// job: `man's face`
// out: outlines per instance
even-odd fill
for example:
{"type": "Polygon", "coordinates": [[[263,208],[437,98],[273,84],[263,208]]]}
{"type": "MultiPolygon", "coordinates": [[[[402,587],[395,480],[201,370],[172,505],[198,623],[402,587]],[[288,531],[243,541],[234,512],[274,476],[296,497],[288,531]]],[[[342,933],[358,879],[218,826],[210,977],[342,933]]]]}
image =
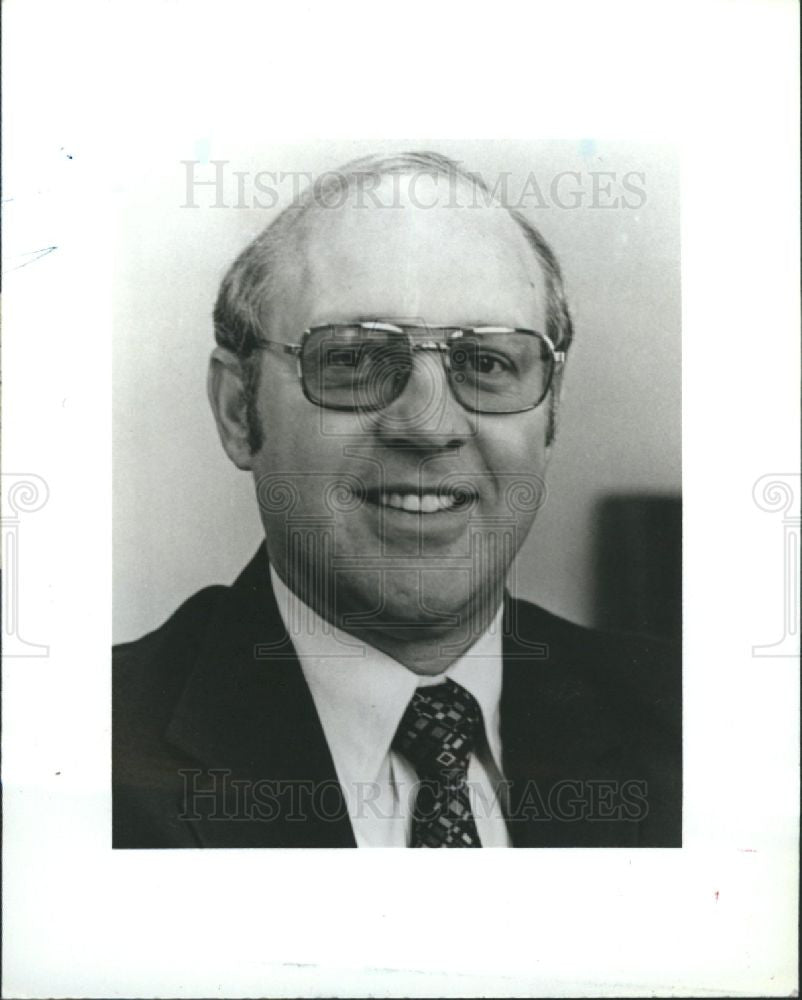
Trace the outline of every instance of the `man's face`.
{"type": "MultiPolygon", "coordinates": [[[[441,357],[433,353],[414,353],[414,370],[401,396],[381,411],[343,412],[320,408],[303,397],[295,358],[272,349],[261,353],[261,378],[257,406],[265,442],[252,461],[271,563],[294,592],[332,621],[356,613],[360,624],[411,635],[410,627],[425,624],[445,632],[476,619],[486,623],[488,601],[494,613],[507,571],[530,528],[543,493],[542,477],[547,461],[548,400],[535,410],[506,416],[467,412],[450,393],[441,357]],[[451,487],[469,487],[469,503],[454,504],[451,487]],[[432,499],[439,489],[446,507],[432,499]]],[[[421,325],[510,326],[546,331],[546,290],[542,272],[519,229],[502,208],[450,208],[446,184],[420,178],[414,192],[422,208],[401,197],[401,207],[355,206],[310,211],[295,256],[284,265],[263,327],[269,339],[298,344],[305,329],[321,324],[373,320],[421,325]]],[[[392,178],[377,193],[383,204],[390,204],[392,178]]]]}

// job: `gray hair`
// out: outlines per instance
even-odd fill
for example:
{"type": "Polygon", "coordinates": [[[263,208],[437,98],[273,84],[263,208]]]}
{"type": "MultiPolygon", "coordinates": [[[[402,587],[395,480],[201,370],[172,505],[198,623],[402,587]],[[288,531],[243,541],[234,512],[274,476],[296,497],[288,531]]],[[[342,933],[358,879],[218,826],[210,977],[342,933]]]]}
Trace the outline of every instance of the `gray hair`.
{"type": "MultiPolygon", "coordinates": [[[[263,334],[261,320],[264,307],[272,298],[278,266],[291,240],[297,239],[303,230],[302,223],[313,208],[341,207],[350,192],[367,179],[377,180],[388,175],[420,173],[467,184],[483,194],[486,205],[496,204],[506,210],[522,231],[545,275],[547,295],[547,334],[557,350],[568,351],[573,337],[573,326],[564,291],[561,269],[555,255],[542,235],[519,211],[500,204],[481,177],[464,169],[455,160],[427,150],[387,156],[369,156],[356,159],[335,170],[324,173],[275,218],[237,257],[222,281],[213,314],[215,337],[218,344],[236,354],[242,364],[251,450],[258,451],[263,442],[256,406],[260,367],[253,354],[263,334]]],[[[555,428],[555,397],[552,393],[548,443],[553,439],[555,428]]]]}

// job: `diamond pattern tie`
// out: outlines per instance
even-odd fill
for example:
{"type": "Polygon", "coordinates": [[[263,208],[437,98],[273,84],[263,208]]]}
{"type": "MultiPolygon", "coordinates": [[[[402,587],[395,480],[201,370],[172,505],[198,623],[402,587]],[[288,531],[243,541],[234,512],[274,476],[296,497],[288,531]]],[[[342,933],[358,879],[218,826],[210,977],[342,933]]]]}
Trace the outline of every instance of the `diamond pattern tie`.
{"type": "Polygon", "coordinates": [[[473,696],[464,687],[447,678],[444,683],[417,689],[400,722],[392,747],[407,758],[414,767],[420,780],[413,816],[412,847],[482,847],[471,808],[467,785],[467,768],[471,752],[482,727],[481,709],[473,696]]]}

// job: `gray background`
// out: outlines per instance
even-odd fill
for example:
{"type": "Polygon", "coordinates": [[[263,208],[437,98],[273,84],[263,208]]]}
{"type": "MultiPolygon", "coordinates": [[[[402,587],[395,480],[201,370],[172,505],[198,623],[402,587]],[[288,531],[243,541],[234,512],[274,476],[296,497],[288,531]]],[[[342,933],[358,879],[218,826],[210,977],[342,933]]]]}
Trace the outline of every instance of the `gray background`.
{"type": "MultiPolygon", "coordinates": [[[[206,362],[213,343],[211,313],[219,281],[235,254],[291,199],[292,180],[273,183],[281,197],[276,209],[253,207],[257,171],[320,173],[366,153],[428,148],[455,157],[494,185],[501,171],[511,172],[509,192],[518,195],[528,175],[534,172],[547,208],[529,196],[524,211],[550,242],[562,264],[577,333],[567,368],[555,453],[549,471],[549,496],[521,553],[512,584],[513,591],[575,621],[591,625],[601,620],[596,583],[600,506],[612,494],[676,495],[681,487],[681,419],[679,171],[674,150],[664,146],[590,140],[542,143],[436,140],[408,140],[307,143],[291,146],[257,142],[217,149],[201,138],[186,159],[225,160],[224,207],[216,207],[213,187],[195,188],[195,208],[187,208],[186,167],[179,161],[153,163],[134,189],[122,187],[116,194],[114,269],[113,391],[114,536],[113,542],[114,640],[130,640],[159,625],[189,594],[211,583],[230,582],[254,551],[262,535],[249,475],[234,470],[221,450],[205,395],[206,362]],[[621,191],[620,178],[631,170],[645,175],[646,202],[639,208],[592,207],[592,171],[614,171],[613,194],[600,199],[605,206],[621,191]],[[554,176],[562,171],[579,171],[581,179],[565,178],[559,187],[565,204],[572,204],[571,190],[583,190],[583,203],[577,208],[559,208],[549,190],[554,176]],[[245,207],[237,207],[236,171],[244,171],[245,207]]],[[[212,179],[212,166],[195,167],[197,179],[212,179]]]]}

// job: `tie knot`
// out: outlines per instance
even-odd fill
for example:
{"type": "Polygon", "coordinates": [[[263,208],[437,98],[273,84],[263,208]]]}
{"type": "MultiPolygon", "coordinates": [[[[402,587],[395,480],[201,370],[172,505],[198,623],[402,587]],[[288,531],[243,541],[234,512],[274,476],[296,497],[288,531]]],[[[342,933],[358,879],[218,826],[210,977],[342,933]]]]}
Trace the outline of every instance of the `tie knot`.
{"type": "Polygon", "coordinates": [[[401,720],[392,746],[407,758],[414,766],[419,775],[438,774],[460,770],[464,772],[481,725],[481,711],[475,699],[464,687],[448,678],[440,685],[417,688],[401,720]]]}

